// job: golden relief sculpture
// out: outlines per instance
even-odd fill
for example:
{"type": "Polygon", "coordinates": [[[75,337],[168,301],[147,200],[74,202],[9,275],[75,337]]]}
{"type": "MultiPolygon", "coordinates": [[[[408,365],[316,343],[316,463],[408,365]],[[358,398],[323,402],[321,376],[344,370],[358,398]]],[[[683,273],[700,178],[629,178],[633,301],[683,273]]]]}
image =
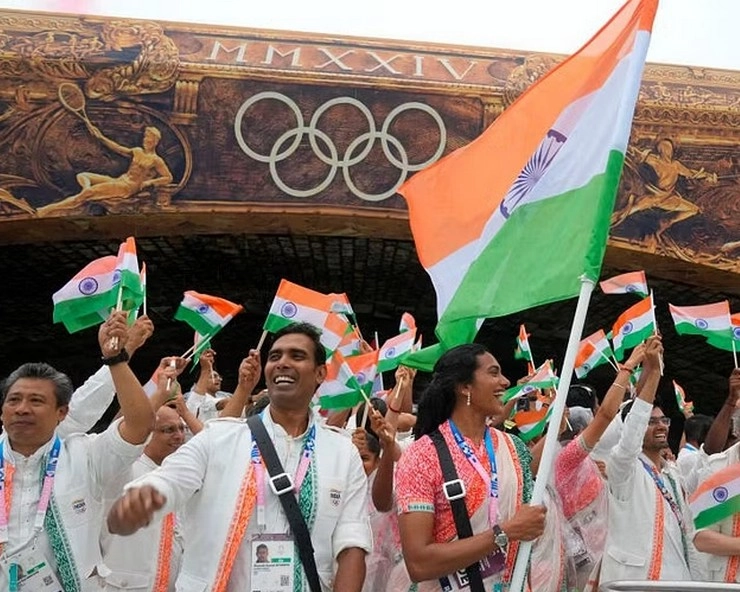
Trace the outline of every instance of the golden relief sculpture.
{"type": "Polygon", "coordinates": [[[671,140],[664,138],[657,142],[654,153],[652,148],[641,150],[633,146],[628,147],[628,157],[638,164],[646,163],[652,170],[656,178],[653,183],[646,181],[645,185],[647,193],[640,196],[630,193],[627,198],[627,203],[613,214],[611,223],[613,228],[620,225],[629,217],[639,212],[650,209],[661,210],[662,217],[655,232],[651,238],[650,243],[658,243],[662,241],[664,233],[673,225],[696,215],[701,211],[699,207],[681,195],[677,188],[677,184],[680,178],[699,180],[704,179],[711,183],[717,183],[717,173],[707,173],[703,168],[693,171],[674,157],[674,146],[671,140]]]}

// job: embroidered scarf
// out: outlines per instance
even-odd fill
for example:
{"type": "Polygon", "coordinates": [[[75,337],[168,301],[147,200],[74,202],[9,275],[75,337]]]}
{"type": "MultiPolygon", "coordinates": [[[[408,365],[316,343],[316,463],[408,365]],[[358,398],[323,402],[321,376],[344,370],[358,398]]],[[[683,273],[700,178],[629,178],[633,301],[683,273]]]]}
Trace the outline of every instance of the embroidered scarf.
{"type": "Polygon", "coordinates": [[[81,592],[81,582],[77,566],[75,562],[70,543],[65,530],[55,495],[52,493],[50,502],[45,517],[44,525],[57,565],[57,572],[64,591],[69,592],[81,592]]]}

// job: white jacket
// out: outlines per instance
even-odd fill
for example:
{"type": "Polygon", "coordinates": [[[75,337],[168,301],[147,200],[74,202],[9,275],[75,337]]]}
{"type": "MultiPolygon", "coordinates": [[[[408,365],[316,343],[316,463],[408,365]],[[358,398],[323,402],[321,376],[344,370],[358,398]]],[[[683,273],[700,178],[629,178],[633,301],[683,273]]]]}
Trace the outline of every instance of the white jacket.
{"type": "MultiPolygon", "coordinates": [[[[178,592],[203,592],[211,589],[233,517],[242,481],[249,463],[252,444],[251,433],[245,421],[238,419],[216,419],[207,423],[205,429],[165,459],[161,467],[129,484],[127,488],[150,485],[166,497],[167,502],[160,513],[181,512],[187,543],[176,588],[178,592]]],[[[330,592],[338,554],[346,548],[357,547],[368,553],[372,551],[372,539],[367,510],[367,482],[358,452],[350,439],[316,423],[316,449],[311,463],[315,463],[318,483],[316,493],[316,520],[311,535],[318,571],[324,592],[330,592]]],[[[268,406],[263,415],[265,426],[273,441],[284,469],[289,475],[294,475],[301,452],[300,437],[292,438],[278,425],[272,422],[268,406]]],[[[259,531],[255,519],[256,507],[236,558],[228,588],[230,592],[248,590],[251,557],[249,537],[259,531]]],[[[288,525],[278,498],[265,484],[267,533],[287,533],[288,525]]],[[[309,426],[317,420],[313,413],[309,426]]]]}
{"type": "Polygon", "coordinates": [[[656,579],[679,581],[703,578],[703,565],[693,544],[693,521],[684,496],[679,473],[674,464],[664,464],[660,471],[669,491],[673,491],[667,476],[673,479],[679,491],[678,504],[687,528],[688,564],[685,559],[679,524],[669,504],[663,497],[649,473],[645,469],[640,458],[650,463],[641,453],[644,436],[653,405],[637,398],[625,421],[619,442],[612,450],[607,462],[607,473],[609,489],[608,530],[600,577],[602,583],[618,580],[641,580],[656,579]],[[657,567],[659,574],[651,573],[651,567],[657,567]],[[664,542],[659,545],[660,537],[664,542]]]}
{"type": "MultiPolygon", "coordinates": [[[[120,482],[120,477],[141,454],[145,446],[130,444],[123,440],[118,430],[119,422],[114,422],[104,433],[93,435],[76,434],[63,439],[58,461],[53,490],[61,519],[81,580],[87,580],[97,567],[99,572],[105,572],[98,542],[104,519],[103,500],[111,495],[108,489],[110,483],[120,482]]],[[[26,514],[31,515],[31,522],[37,506],[40,491],[39,487],[34,490],[34,498],[25,503],[18,503],[20,493],[16,488],[10,514],[10,539],[7,550],[9,555],[28,542],[25,540],[13,540],[13,533],[18,531],[13,526],[13,521],[21,522],[26,514]]],[[[22,470],[39,475],[46,455],[51,446],[53,438],[32,457],[34,466],[28,465],[22,470]]],[[[15,459],[5,432],[1,437],[5,463],[12,463],[15,459]]],[[[8,590],[6,570],[0,570],[0,590],[8,590]]],[[[16,467],[14,481],[24,478],[16,467]]],[[[92,578],[85,583],[86,590],[97,578],[92,578]]],[[[42,531],[42,549],[47,535],[42,531]]]]}

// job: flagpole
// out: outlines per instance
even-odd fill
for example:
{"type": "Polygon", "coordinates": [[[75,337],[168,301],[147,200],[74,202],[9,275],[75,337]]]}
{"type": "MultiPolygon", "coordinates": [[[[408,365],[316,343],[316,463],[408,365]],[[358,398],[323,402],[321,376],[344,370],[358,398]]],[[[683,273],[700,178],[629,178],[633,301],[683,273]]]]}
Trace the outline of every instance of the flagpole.
{"type": "Polygon", "coordinates": [[[734,365],[737,370],[738,366],[738,359],[736,347],[734,337],[731,341],[734,361],[734,365]]]}
{"type": "MultiPolygon", "coordinates": [[[[559,448],[558,441],[558,428],[562,419],[568,392],[575,366],[575,359],[578,351],[590,300],[595,285],[594,281],[582,275],[579,296],[564,359],[563,366],[555,400],[551,408],[550,429],[548,429],[530,504],[538,505],[543,503],[546,485],[553,467],[556,453],[559,448]]],[[[513,592],[523,592],[526,573],[532,547],[531,540],[520,544],[509,590],[513,592]]]]}
{"type": "MultiPolygon", "coordinates": [[[[117,301],[115,309],[116,313],[117,312],[122,310],[122,290],[123,292],[122,277],[119,281],[119,284],[117,296],[117,301]]],[[[110,345],[111,349],[118,349],[118,337],[112,337],[110,340],[110,345]]]]}
{"type": "MultiPolygon", "coordinates": [[[[380,345],[379,342],[378,332],[374,330],[374,338],[376,346],[379,350],[380,345]]],[[[383,377],[383,373],[379,371],[380,390],[384,391],[383,377]]],[[[359,327],[358,329],[358,336],[359,334],[359,327]]]]}

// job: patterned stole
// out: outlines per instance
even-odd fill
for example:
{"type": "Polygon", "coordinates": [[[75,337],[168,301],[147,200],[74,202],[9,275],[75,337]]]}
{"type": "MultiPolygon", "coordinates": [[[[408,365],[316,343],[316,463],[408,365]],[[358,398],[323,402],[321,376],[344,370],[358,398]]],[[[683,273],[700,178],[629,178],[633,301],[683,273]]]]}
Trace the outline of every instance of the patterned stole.
{"type": "Polygon", "coordinates": [[[67,592],[81,592],[81,582],[68,537],[64,529],[55,495],[52,492],[50,503],[45,516],[45,528],[57,565],[57,570],[63,590],[67,592]]]}
{"type": "Polygon", "coordinates": [[[174,539],[175,517],[175,513],[169,513],[164,517],[160,531],[160,540],[155,580],[153,588],[153,592],[167,592],[169,585],[171,563],[174,539]]]}
{"type": "Polygon", "coordinates": [[[235,510],[216,573],[216,579],[212,588],[212,592],[224,592],[227,587],[236,557],[247,529],[249,521],[255,506],[257,496],[256,477],[251,462],[249,462],[242,482],[235,510]]]}
{"type": "MultiPolygon", "coordinates": [[[[309,532],[312,532],[316,519],[317,497],[317,486],[316,463],[312,461],[301,487],[298,497],[298,502],[301,513],[307,525],[309,532]]],[[[310,590],[299,555],[297,545],[294,545],[294,592],[302,592],[310,590]]]]}

